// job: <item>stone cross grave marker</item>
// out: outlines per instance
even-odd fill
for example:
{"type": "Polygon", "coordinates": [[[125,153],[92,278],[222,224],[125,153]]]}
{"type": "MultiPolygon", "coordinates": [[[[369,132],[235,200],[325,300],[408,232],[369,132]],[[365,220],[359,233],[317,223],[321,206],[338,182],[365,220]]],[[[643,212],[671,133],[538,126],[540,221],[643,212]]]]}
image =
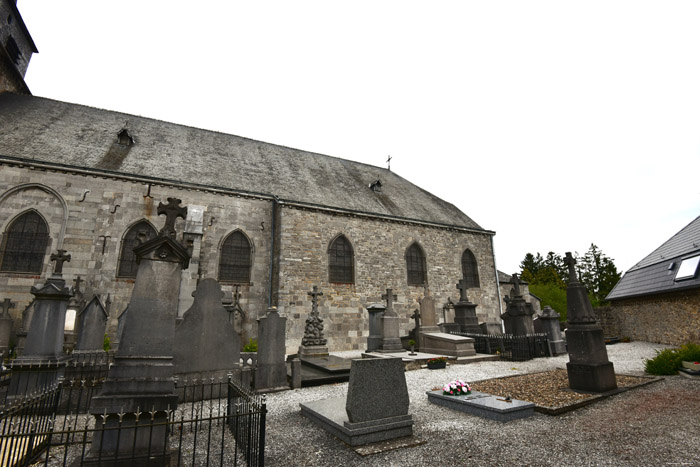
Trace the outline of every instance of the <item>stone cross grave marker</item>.
{"type": "Polygon", "coordinates": [[[167,198],[168,204],[159,203],[157,210],[158,215],[165,215],[166,219],[164,227],[159,231],[159,236],[166,236],[175,237],[175,223],[177,218],[186,218],[187,214],[187,207],[180,206],[181,200],[179,199],[169,197],[167,198]]]}
{"type": "Polygon", "coordinates": [[[66,250],[60,249],[57,252],[50,255],[50,260],[55,262],[54,269],[54,274],[58,275],[62,275],[63,262],[70,262],[72,256],[69,254],[66,255],[66,250]]]}
{"type": "Polygon", "coordinates": [[[459,289],[460,293],[460,302],[468,302],[467,294],[466,293],[468,288],[465,280],[461,279],[456,285],[456,288],[459,289]]]}
{"type": "Polygon", "coordinates": [[[385,316],[397,316],[396,312],[393,309],[393,301],[397,299],[397,295],[392,293],[394,291],[390,288],[386,289],[386,293],[381,296],[382,300],[386,300],[387,305],[385,313],[384,312],[385,316]]]}
{"type": "Polygon", "coordinates": [[[0,306],[2,306],[2,313],[0,317],[8,317],[9,315],[9,311],[10,309],[15,307],[16,304],[6,297],[0,306]]]}

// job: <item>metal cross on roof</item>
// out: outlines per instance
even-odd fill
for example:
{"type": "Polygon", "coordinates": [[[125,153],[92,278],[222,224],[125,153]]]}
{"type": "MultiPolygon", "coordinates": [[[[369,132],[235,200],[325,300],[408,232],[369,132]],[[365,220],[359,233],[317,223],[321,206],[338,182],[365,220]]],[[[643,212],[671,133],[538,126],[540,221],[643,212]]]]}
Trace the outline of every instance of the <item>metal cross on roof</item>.
{"type": "Polygon", "coordinates": [[[386,161],[388,165],[388,170],[392,170],[390,168],[390,162],[392,159],[392,158],[389,154],[387,161],[386,161]]]}
{"type": "Polygon", "coordinates": [[[0,305],[1,307],[2,305],[2,312],[1,316],[5,317],[9,316],[9,311],[10,309],[15,307],[15,303],[10,300],[11,299],[5,298],[3,302],[0,305]]]}
{"type": "Polygon", "coordinates": [[[573,257],[570,252],[565,252],[565,258],[563,262],[568,266],[569,272],[569,279],[570,283],[574,283],[578,281],[575,268],[576,261],[573,257]]]}
{"type": "Polygon", "coordinates": [[[167,198],[168,204],[159,203],[157,210],[158,215],[166,215],[166,219],[164,227],[159,231],[159,236],[167,236],[174,237],[176,233],[175,228],[175,223],[177,218],[186,218],[187,214],[187,208],[180,205],[181,201],[180,199],[172,198],[167,198]]]}
{"type": "Polygon", "coordinates": [[[62,268],[64,262],[70,262],[71,258],[70,254],[66,255],[66,250],[60,249],[55,253],[50,255],[50,261],[55,261],[54,274],[62,274],[62,268]]]}

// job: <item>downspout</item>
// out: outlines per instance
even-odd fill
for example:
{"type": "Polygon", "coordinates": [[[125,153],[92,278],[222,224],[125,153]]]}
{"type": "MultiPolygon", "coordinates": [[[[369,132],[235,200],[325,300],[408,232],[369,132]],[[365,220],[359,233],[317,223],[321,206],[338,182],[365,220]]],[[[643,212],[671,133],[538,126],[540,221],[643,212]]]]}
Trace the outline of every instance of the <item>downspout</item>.
{"type": "MultiPolygon", "coordinates": [[[[492,234],[490,238],[491,244],[492,252],[494,267],[496,283],[497,292],[498,296],[499,318],[503,314],[502,305],[502,299],[500,289],[498,273],[496,262],[496,258],[494,246],[493,236],[492,234]]],[[[501,324],[502,332],[506,333],[505,332],[504,324],[501,318],[501,324]]]]}
{"type": "Polygon", "coordinates": [[[274,285],[273,281],[274,273],[275,238],[276,232],[276,217],[279,202],[279,198],[275,195],[273,195],[272,204],[271,227],[270,257],[269,272],[269,285],[268,308],[272,306],[273,301],[274,285]]]}

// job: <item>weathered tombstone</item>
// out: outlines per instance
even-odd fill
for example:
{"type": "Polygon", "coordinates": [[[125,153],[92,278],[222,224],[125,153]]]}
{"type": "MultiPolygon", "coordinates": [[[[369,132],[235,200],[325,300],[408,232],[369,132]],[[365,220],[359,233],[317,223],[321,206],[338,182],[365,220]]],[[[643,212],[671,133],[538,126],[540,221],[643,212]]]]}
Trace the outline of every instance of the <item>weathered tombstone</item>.
{"type": "Polygon", "coordinates": [[[367,310],[369,314],[369,335],[367,339],[367,352],[371,352],[380,348],[383,339],[382,332],[382,318],[386,308],[383,304],[374,304],[367,307],[367,310]]]}
{"type": "Polygon", "coordinates": [[[602,328],[597,324],[593,310],[585,286],[578,281],[575,269],[575,261],[570,252],[566,252],[565,262],[569,269],[569,284],[567,288],[567,313],[568,327],[566,333],[569,357],[567,368],[570,389],[594,392],[603,392],[616,389],[617,385],[613,364],[608,359],[602,328]]]}
{"type": "Polygon", "coordinates": [[[298,351],[300,357],[315,356],[328,356],[329,352],[327,345],[327,341],[323,336],[323,321],[320,317],[318,309],[318,297],[324,294],[319,291],[317,286],[313,286],[313,290],[307,294],[312,297],[312,308],[305,324],[305,333],[298,351]]]}
{"type": "Polygon", "coordinates": [[[403,362],[400,358],[370,358],[352,360],[347,397],[342,397],[304,403],[300,404],[302,414],[321,427],[351,446],[358,446],[412,435],[413,416],[408,413],[409,399],[403,362]]]}
{"type": "Polygon", "coordinates": [[[156,237],[137,245],[134,250],[139,266],[129,306],[130,311],[124,323],[119,348],[100,394],[92,399],[90,411],[96,418],[98,424],[106,429],[101,436],[94,436],[87,460],[88,465],[108,457],[118,463],[150,453],[156,464],[168,465],[169,459],[166,424],[169,412],[177,407],[178,398],[173,377],[173,348],[178,301],[178,291],[182,269],[187,267],[189,260],[188,250],[175,240],[175,219],[186,215],[186,208],[179,206],[180,200],[168,197],[169,204],[159,203],[157,213],[166,215],[165,225],[156,237]],[[137,412],[149,412],[149,429],[135,429],[137,412]]]}
{"type": "Polygon", "coordinates": [[[225,378],[228,372],[233,372],[239,380],[240,364],[240,339],[234,328],[233,317],[222,305],[223,293],[219,284],[216,280],[210,278],[201,280],[194,293],[194,300],[191,307],[185,312],[183,319],[176,324],[173,357],[174,373],[180,378],[225,378]]]}
{"type": "Polygon", "coordinates": [[[422,350],[424,345],[424,339],[423,335],[426,333],[436,333],[440,332],[440,328],[437,325],[437,319],[434,299],[430,294],[430,289],[426,286],[424,289],[424,297],[419,300],[420,306],[420,311],[421,325],[418,334],[418,340],[417,338],[418,348],[422,350]]]}
{"type": "Polygon", "coordinates": [[[51,277],[44,283],[31,288],[31,292],[35,298],[35,308],[28,332],[23,355],[14,360],[12,366],[13,374],[8,391],[8,396],[13,397],[50,385],[62,374],[58,364],[67,358],[63,353],[65,316],[69,301],[73,294],[71,288],[66,286],[62,274],[63,263],[70,260],[71,256],[65,254],[66,250],[58,250],[57,254],[52,254],[50,258],[55,262],[54,271],[51,277]],[[51,364],[55,365],[52,370],[51,364]]]}
{"type": "Polygon", "coordinates": [[[563,339],[559,322],[560,315],[553,309],[549,306],[545,306],[543,311],[534,321],[534,328],[537,333],[546,333],[549,341],[552,355],[558,355],[566,353],[566,344],[563,339]]]}
{"type": "Polygon", "coordinates": [[[511,297],[505,297],[505,301],[507,306],[505,312],[501,316],[504,322],[506,334],[512,334],[518,336],[532,334],[534,333],[534,327],[533,320],[534,310],[531,304],[526,301],[523,297],[520,290],[520,281],[517,274],[513,274],[512,279],[514,283],[514,287],[511,297]]]}
{"type": "Polygon", "coordinates": [[[79,313],[77,319],[77,341],[75,349],[76,352],[87,351],[103,350],[105,330],[108,318],[108,312],[99,297],[96,294],[79,313]]]}
{"type": "Polygon", "coordinates": [[[382,317],[381,316],[382,328],[382,341],[380,347],[377,351],[384,353],[401,352],[403,349],[399,335],[399,317],[393,309],[393,301],[397,299],[396,295],[392,293],[392,289],[387,289],[387,293],[382,295],[382,299],[387,301],[387,305],[382,317]]]}
{"type": "Polygon", "coordinates": [[[266,315],[258,319],[258,348],[257,365],[255,371],[255,387],[257,392],[268,392],[289,389],[285,360],[285,342],[286,318],[280,316],[276,308],[272,307],[267,309],[266,315]]]}
{"type": "Polygon", "coordinates": [[[6,297],[0,305],[2,308],[2,312],[0,315],[0,353],[5,354],[7,353],[10,347],[10,343],[12,336],[13,320],[10,315],[9,310],[15,307],[15,303],[6,297]]]}
{"type": "Polygon", "coordinates": [[[469,301],[466,292],[468,287],[465,280],[461,279],[456,286],[460,291],[460,300],[454,304],[455,316],[455,323],[460,324],[460,331],[463,332],[481,334],[481,330],[476,313],[476,309],[477,305],[469,301]]]}

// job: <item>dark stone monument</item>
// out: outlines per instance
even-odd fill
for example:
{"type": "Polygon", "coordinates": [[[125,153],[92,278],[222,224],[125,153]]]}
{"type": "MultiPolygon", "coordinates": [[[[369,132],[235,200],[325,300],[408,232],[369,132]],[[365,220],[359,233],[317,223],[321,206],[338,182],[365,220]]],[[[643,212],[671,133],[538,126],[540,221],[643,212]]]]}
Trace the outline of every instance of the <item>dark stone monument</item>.
{"type": "Polygon", "coordinates": [[[170,411],[176,409],[178,400],[173,377],[173,350],[178,302],[178,292],[182,269],[187,268],[189,257],[187,249],[175,240],[174,225],[177,217],[185,218],[186,208],[179,206],[180,200],[168,197],[168,206],[160,202],[157,213],[166,215],[165,225],[156,237],[139,244],[133,249],[139,265],[129,307],[130,311],[125,321],[114,365],[110,369],[100,395],[93,398],[89,412],[96,417],[98,425],[108,428],[101,436],[94,436],[87,462],[97,462],[99,458],[109,458],[119,462],[124,462],[133,455],[140,457],[149,452],[156,453],[156,464],[167,465],[169,457],[166,428],[160,424],[167,421],[170,411]],[[143,420],[140,429],[136,429],[137,412],[149,412],[148,421],[154,425],[147,430],[143,428],[143,420]],[[121,430],[109,430],[121,425],[121,430]]]}
{"type": "Polygon", "coordinates": [[[266,315],[258,319],[258,348],[257,365],[255,371],[255,389],[259,392],[269,392],[289,389],[285,360],[285,344],[286,318],[280,316],[276,308],[272,307],[267,309],[266,315]]]}
{"type": "Polygon", "coordinates": [[[298,351],[300,357],[313,356],[328,356],[329,353],[327,345],[327,341],[323,336],[323,321],[320,317],[318,309],[318,297],[324,294],[319,291],[317,286],[313,286],[313,290],[307,294],[312,297],[312,308],[305,324],[305,333],[298,351]]]}
{"type": "Polygon", "coordinates": [[[408,413],[409,399],[403,362],[400,358],[369,358],[367,359],[356,359],[352,361],[347,397],[342,397],[304,403],[300,404],[302,414],[321,427],[351,446],[357,446],[412,435],[413,416],[408,413]]]}
{"type": "Polygon", "coordinates": [[[383,337],[382,332],[382,318],[386,308],[383,304],[374,304],[367,307],[367,310],[369,314],[369,335],[367,339],[367,352],[371,352],[380,349],[383,337]]]}
{"type": "Polygon", "coordinates": [[[561,327],[559,323],[559,319],[560,315],[553,309],[549,306],[545,306],[543,312],[534,319],[534,328],[537,333],[547,333],[548,339],[552,355],[558,355],[566,353],[566,344],[562,336],[561,327]]]}
{"type": "Polygon", "coordinates": [[[62,274],[62,267],[63,263],[70,260],[71,256],[65,254],[66,250],[60,250],[50,256],[51,260],[55,261],[54,272],[44,284],[40,284],[31,288],[31,293],[35,296],[34,312],[28,332],[24,349],[23,355],[14,360],[12,366],[13,374],[8,391],[8,397],[12,398],[51,385],[62,373],[59,363],[67,359],[63,352],[65,317],[69,301],[73,294],[71,288],[66,286],[62,274]]]}
{"type": "Polygon", "coordinates": [[[596,322],[595,316],[585,286],[578,281],[575,269],[575,259],[567,251],[565,261],[569,269],[569,284],[567,288],[567,313],[568,327],[566,333],[569,357],[567,368],[570,389],[592,392],[606,392],[617,388],[613,364],[608,359],[602,328],[596,322]]]}
{"type": "Polygon", "coordinates": [[[437,325],[437,318],[434,298],[430,295],[430,291],[427,285],[424,289],[424,298],[419,299],[420,309],[420,318],[421,320],[420,327],[417,332],[418,336],[416,340],[418,344],[418,348],[422,350],[424,346],[424,339],[423,335],[427,333],[436,333],[440,332],[440,328],[437,325]]]}
{"type": "Polygon", "coordinates": [[[12,301],[6,297],[0,305],[2,308],[2,312],[0,315],[0,353],[6,356],[9,350],[12,337],[13,320],[10,315],[9,310],[15,307],[15,303],[11,302],[12,301]]]}
{"type": "Polygon", "coordinates": [[[381,319],[382,325],[382,341],[379,349],[376,350],[379,352],[386,353],[399,352],[403,351],[403,347],[401,344],[399,326],[399,317],[393,309],[393,301],[397,299],[396,295],[392,293],[392,289],[387,289],[387,293],[382,295],[382,299],[387,301],[387,305],[385,310],[381,319]]]}
{"type": "Polygon", "coordinates": [[[177,323],[175,330],[175,345],[173,351],[174,372],[179,378],[225,378],[229,372],[234,373],[239,380],[240,368],[240,338],[234,328],[233,317],[222,305],[223,293],[219,284],[216,280],[209,278],[200,281],[194,293],[194,302],[177,323]]]}
{"type": "Polygon", "coordinates": [[[512,334],[517,336],[530,334],[534,334],[534,327],[533,320],[534,310],[531,304],[526,301],[523,297],[520,290],[520,280],[516,274],[513,274],[512,278],[514,285],[511,297],[505,297],[506,306],[506,310],[501,316],[504,322],[506,334],[512,334]]]}
{"type": "Polygon", "coordinates": [[[440,332],[445,333],[460,332],[461,326],[453,321],[454,317],[454,304],[449,296],[447,301],[442,307],[443,317],[443,321],[438,325],[440,332]]]}
{"type": "Polygon", "coordinates": [[[455,323],[460,324],[460,331],[464,332],[480,334],[482,333],[476,313],[476,309],[477,305],[469,301],[466,292],[468,288],[464,279],[461,279],[456,286],[460,291],[460,300],[454,304],[455,316],[455,323]]]}
{"type": "Polygon", "coordinates": [[[105,330],[109,314],[99,297],[96,294],[80,312],[77,317],[77,339],[75,352],[103,350],[105,330]]]}

